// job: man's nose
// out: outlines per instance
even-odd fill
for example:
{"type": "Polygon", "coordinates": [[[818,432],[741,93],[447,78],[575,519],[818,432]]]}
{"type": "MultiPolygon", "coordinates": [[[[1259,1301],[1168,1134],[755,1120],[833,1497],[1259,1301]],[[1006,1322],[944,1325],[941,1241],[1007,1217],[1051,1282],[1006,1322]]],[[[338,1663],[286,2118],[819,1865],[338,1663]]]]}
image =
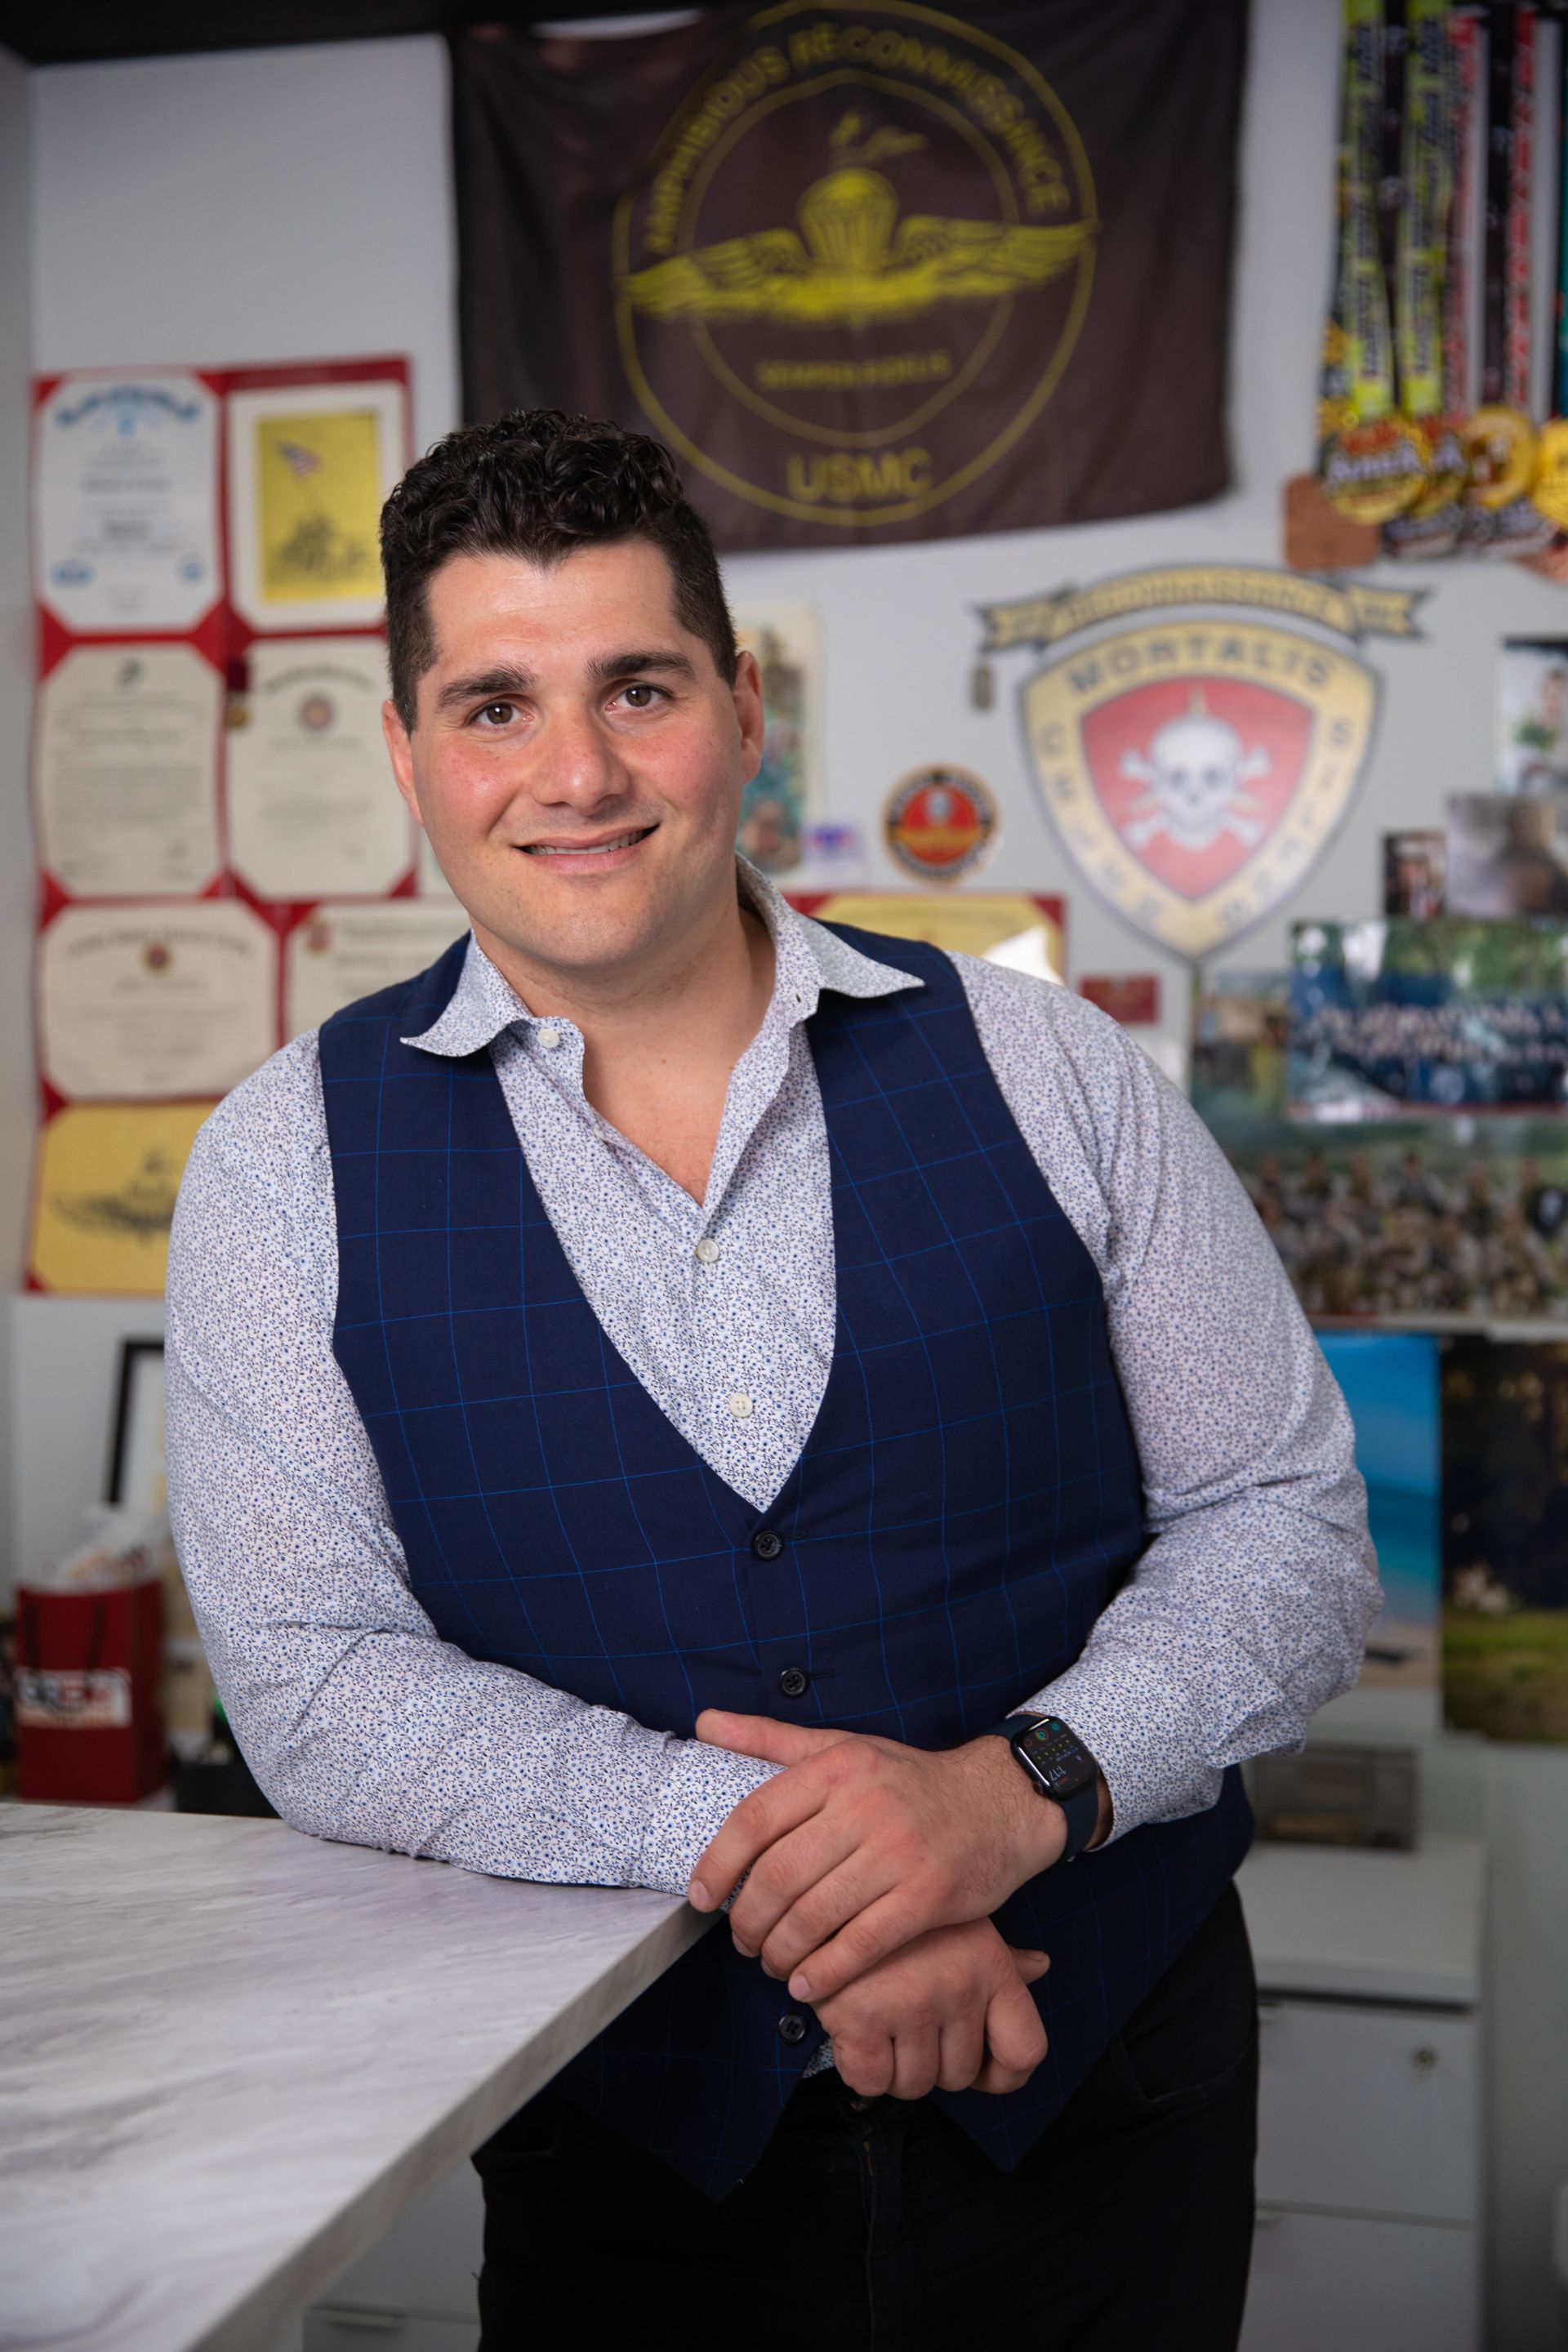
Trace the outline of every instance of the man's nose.
{"type": "Polygon", "coordinates": [[[590,805],[626,788],[628,779],[619,748],[595,711],[567,709],[552,712],[534,748],[534,759],[529,782],[534,797],[542,802],[590,805]]]}

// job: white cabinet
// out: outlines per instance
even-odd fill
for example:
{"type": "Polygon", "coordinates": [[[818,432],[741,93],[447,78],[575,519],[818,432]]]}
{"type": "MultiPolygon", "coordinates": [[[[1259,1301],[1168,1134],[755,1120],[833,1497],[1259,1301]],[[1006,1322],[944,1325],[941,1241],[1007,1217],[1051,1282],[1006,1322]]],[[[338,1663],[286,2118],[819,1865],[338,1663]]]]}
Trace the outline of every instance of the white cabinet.
{"type": "Polygon", "coordinates": [[[403,2217],[395,2229],[335,2282],[328,2295],[305,2314],[303,2352],[475,2352],[479,2335],[477,2284],[482,2252],[483,2204],[479,2180],[471,2165],[465,2161],[444,2178],[403,2217]]]}
{"type": "Polygon", "coordinates": [[[1242,2352],[1473,2352],[1478,2340],[1477,2272],[1473,2231],[1259,2206],[1242,2352]]]}
{"type": "Polygon", "coordinates": [[[1479,2021],[1482,1852],[1472,1841],[1432,1839],[1427,1853],[1407,1856],[1258,1848],[1239,1877],[1260,1990],[1258,2213],[1242,2352],[1323,2352],[1324,2346],[1376,2347],[1378,2352],[1476,2352],[1479,2325],[1479,2021]]]}

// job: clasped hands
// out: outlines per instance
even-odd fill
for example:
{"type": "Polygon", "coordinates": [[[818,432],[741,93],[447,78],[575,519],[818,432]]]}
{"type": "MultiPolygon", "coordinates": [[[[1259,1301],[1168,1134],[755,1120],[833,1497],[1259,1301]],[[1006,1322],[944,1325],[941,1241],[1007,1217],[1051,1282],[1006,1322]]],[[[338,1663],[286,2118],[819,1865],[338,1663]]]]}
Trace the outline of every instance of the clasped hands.
{"type": "Polygon", "coordinates": [[[1019,2088],[1046,2055],[1046,2036],[1028,1989],[1050,1966],[1047,1954],[1007,1947],[989,1917],[1018,1886],[1059,1859],[1067,1838],[1063,1814],[1027,1783],[1002,1738],[985,1736],[951,1751],[927,1752],[887,1739],[707,1709],[695,1727],[704,1742],[786,1768],[737,1805],[698,1860],[688,1894],[699,1910],[717,1909],[743,1878],[728,1921],[735,1944],[812,2007],[831,2035],[839,2076],[859,2095],[918,2098],[936,2087],[1001,2093],[1019,2088]]]}

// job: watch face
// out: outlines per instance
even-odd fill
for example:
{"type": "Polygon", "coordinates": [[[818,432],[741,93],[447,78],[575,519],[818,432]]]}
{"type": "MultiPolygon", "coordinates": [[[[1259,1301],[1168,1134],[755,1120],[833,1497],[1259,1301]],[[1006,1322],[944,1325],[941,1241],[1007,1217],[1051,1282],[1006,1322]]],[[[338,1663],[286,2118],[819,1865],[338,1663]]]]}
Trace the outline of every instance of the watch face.
{"type": "Polygon", "coordinates": [[[1096,1778],[1099,1768],[1075,1734],[1060,1720],[1049,1717],[1034,1725],[1019,1743],[1027,1761],[1052,1795],[1070,1795],[1096,1778]]]}

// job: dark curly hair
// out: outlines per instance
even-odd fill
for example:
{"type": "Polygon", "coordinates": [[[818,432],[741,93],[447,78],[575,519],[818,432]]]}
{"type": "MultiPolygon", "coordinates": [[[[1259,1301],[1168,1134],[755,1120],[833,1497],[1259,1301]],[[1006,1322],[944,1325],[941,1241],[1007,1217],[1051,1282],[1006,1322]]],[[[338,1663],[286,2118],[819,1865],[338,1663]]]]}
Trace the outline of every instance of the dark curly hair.
{"type": "Polygon", "coordinates": [[[405,729],[414,730],[418,680],[436,657],[426,593],[426,582],[448,559],[460,554],[509,553],[549,568],[582,546],[642,539],[661,550],[670,570],[675,614],[683,626],[708,645],[720,676],[729,682],[736,675],[737,646],[714,550],[706,526],[684,497],[674,462],[659,442],[615,425],[548,409],[517,410],[488,425],[462,426],[437,443],[411,467],[385,501],[380,522],[392,697],[405,729]]]}

